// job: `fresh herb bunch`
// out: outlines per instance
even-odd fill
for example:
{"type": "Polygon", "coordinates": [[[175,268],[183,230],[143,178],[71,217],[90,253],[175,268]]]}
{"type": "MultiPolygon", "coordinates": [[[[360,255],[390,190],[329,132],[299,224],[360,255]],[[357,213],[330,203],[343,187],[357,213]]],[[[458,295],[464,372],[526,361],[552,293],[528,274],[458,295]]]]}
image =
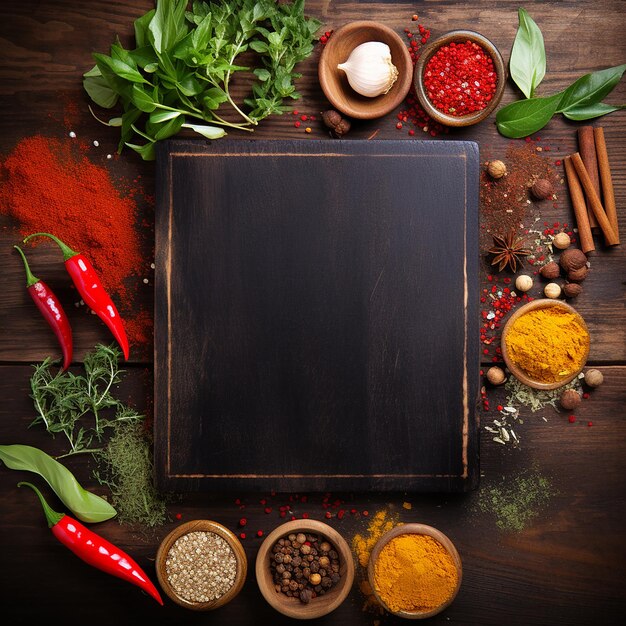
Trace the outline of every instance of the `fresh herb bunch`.
{"type": "Polygon", "coordinates": [[[155,159],[155,142],[175,135],[184,127],[211,139],[222,137],[226,127],[250,131],[261,120],[272,114],[281,114],[289,108],[283,104],[285,98],[300,98],[293,82],[302,75],[294,71],[295,66],[311,54],[320,21],[304,16],[304,0],[281,4],[272,0],[228,0],[222,3],[194,1],[191,11],[187,11],[188,0],[156,0],[156,7],[134,22],[136,49],[125,50],[119,40],[111,45],[110,55],[94,54],[96,66],[84,75],[84,88],[95,103],[104,108],[112,108],[120,101],[124,111],[122,116],[108,120],[107,125],[121,127],[120,152],[126,144],[147,160],[155,159]],[[245,72],[254,77],[250,97],[243,102],[249,109],[247,113],[232,97],[231,88],[233,76],[245,72]],[[247,52],[255,52],[259,66],[253,70],[237,64],[238,57],[247,52]],[[225,106],[238,121],[230,121],[223,116],[225,106]]]}
{"type": "Polygon", "coordinates": [[[165,501],[159,496],[152,482],[152,452],[150,439],[144,428],[144,416],[114,396],[114,390],[121,381],[123,372],[118,366],[122,352],[114,345],[106,346],[100,344],[84,357],[84,374],[77,375],[69,371],[54,371],[56,363],[49,358],[35,366],[30,382],[31,394],[37,414],[31,425],[42,424],[52,436],[62,433],[69,443],[69,450],[55,458],[89,453],[93,455],[97,465],[94,475],[97,480],[111,489],[113,504],[117,509],[119,522],[137,522],[152,526],[165,522],[165,501]]]}
{"type": "Polygon", "coordinates": [[[86,355],[84,361],[85,375],[76,375],[70,371],[53,373],[54,362],[49,357],[41,363],[33,366],[35,370],[30,380],[31,394],[37,414],[31,425],[42,424],[50,434],[63,433],[69,442],[70,450],[57,458],[83,453],[99,453],[103,447],[91,447],[97,442],[101,442],[106,429],[115,427],[120,423],[141,421],[144,417],[128,407],[112,395],[112,387],[120,382],[122,373],[117,364],[122,353],[114,346],[97,345],[94,351],[86,355]],[[90,416],[92,421],[90,427],[84,424],[90,416]]]}
{"type": "Polygon", "coordinates": [[[519,8],[519,26],[511,53],[510,64],[511,77],[527,98],[510,104],[498,110],[496,117],[497,128],[502,135],[512,138],[525,137],[543,128],[555,114],[562,113],[566,118],[577,121],[592,119],[625,108],[626,105],[611,105],[601,102],[618,84],[626,68],[625,64],[598,71],[582,76],[566,89],[551,96],[543,97],[534,97],[535,91],[543,79],[546,69],[546,56],[543,37],[539,27],[524,9],[519,8]]]}

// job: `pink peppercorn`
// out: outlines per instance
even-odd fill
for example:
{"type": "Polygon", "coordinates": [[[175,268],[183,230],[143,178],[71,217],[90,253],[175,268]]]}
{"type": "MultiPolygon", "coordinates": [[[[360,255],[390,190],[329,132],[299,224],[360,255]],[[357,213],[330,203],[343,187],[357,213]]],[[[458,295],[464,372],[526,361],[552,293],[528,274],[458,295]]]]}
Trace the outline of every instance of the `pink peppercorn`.
{"type": "Polygon", "coordinates": [[[482,110],[487,107],[496,91],[497,77],[492,59],[481,46],[470,41],[459,43],[453,42],[440,48],[429,60],[424,70],[424,86],[429,99],[437,109],[447,114],[457,117],[468,115],[482,110]]]}

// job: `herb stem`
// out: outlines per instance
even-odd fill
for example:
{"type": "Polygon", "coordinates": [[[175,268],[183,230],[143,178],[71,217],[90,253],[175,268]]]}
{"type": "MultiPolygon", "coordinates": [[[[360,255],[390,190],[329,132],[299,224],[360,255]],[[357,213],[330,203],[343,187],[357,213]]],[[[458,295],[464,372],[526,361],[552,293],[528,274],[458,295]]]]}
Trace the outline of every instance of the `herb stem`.
{"type": "Polygon", "coordinates": [[[57,460],[80,454],[85,454],[90,453],[94,454],[102,452],[104,448],[100,448],[92,449],[84,448],[79,450],[73,450],[69,452],[53,457],[57,460]]]}

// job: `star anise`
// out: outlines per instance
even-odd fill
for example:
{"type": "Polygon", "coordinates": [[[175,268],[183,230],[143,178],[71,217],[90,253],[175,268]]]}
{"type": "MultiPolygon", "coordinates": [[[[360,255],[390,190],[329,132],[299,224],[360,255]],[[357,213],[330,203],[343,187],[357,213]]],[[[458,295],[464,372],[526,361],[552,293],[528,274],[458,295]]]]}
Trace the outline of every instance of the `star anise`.
{"type": "Polygon", "coordinates": [[[529,249],[523,247],[525,242],[520,238],[518,238],[516,233],[513,229],[505,237],[493,235],[494,246],[487,251],[495,256],[491,262],[492,265],[498,265],[498,272],[509,266],[512,272],[516,272],[519,264],[521,268],[522,261],[522,257],[528,256],[531,252],[529,249]]]}

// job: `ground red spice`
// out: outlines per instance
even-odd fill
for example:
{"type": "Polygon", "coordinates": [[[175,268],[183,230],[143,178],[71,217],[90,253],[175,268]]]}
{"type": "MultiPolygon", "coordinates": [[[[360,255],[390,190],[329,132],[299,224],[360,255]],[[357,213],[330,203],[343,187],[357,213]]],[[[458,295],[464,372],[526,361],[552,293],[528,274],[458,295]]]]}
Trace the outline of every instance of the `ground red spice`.
{"type": "Polygon", "coordinates": [[[72,248],[88,256],[101,277],[104,286],[112,294],[125,319],[127,332],[131,344],[149,344],[152,339],[152,318],[145,310],[134,317],[129,317],[135,294],[128,280],[140,276],[145,265],[136,228],[137,208],[134,199],[119,192],[106,169],[91,162],[78,142],[36,135],[21,140],[1,165],[0,210],[18,222],[19,233],[25,236],[37,231],[51,232],[63,240],[72,248]]]}

